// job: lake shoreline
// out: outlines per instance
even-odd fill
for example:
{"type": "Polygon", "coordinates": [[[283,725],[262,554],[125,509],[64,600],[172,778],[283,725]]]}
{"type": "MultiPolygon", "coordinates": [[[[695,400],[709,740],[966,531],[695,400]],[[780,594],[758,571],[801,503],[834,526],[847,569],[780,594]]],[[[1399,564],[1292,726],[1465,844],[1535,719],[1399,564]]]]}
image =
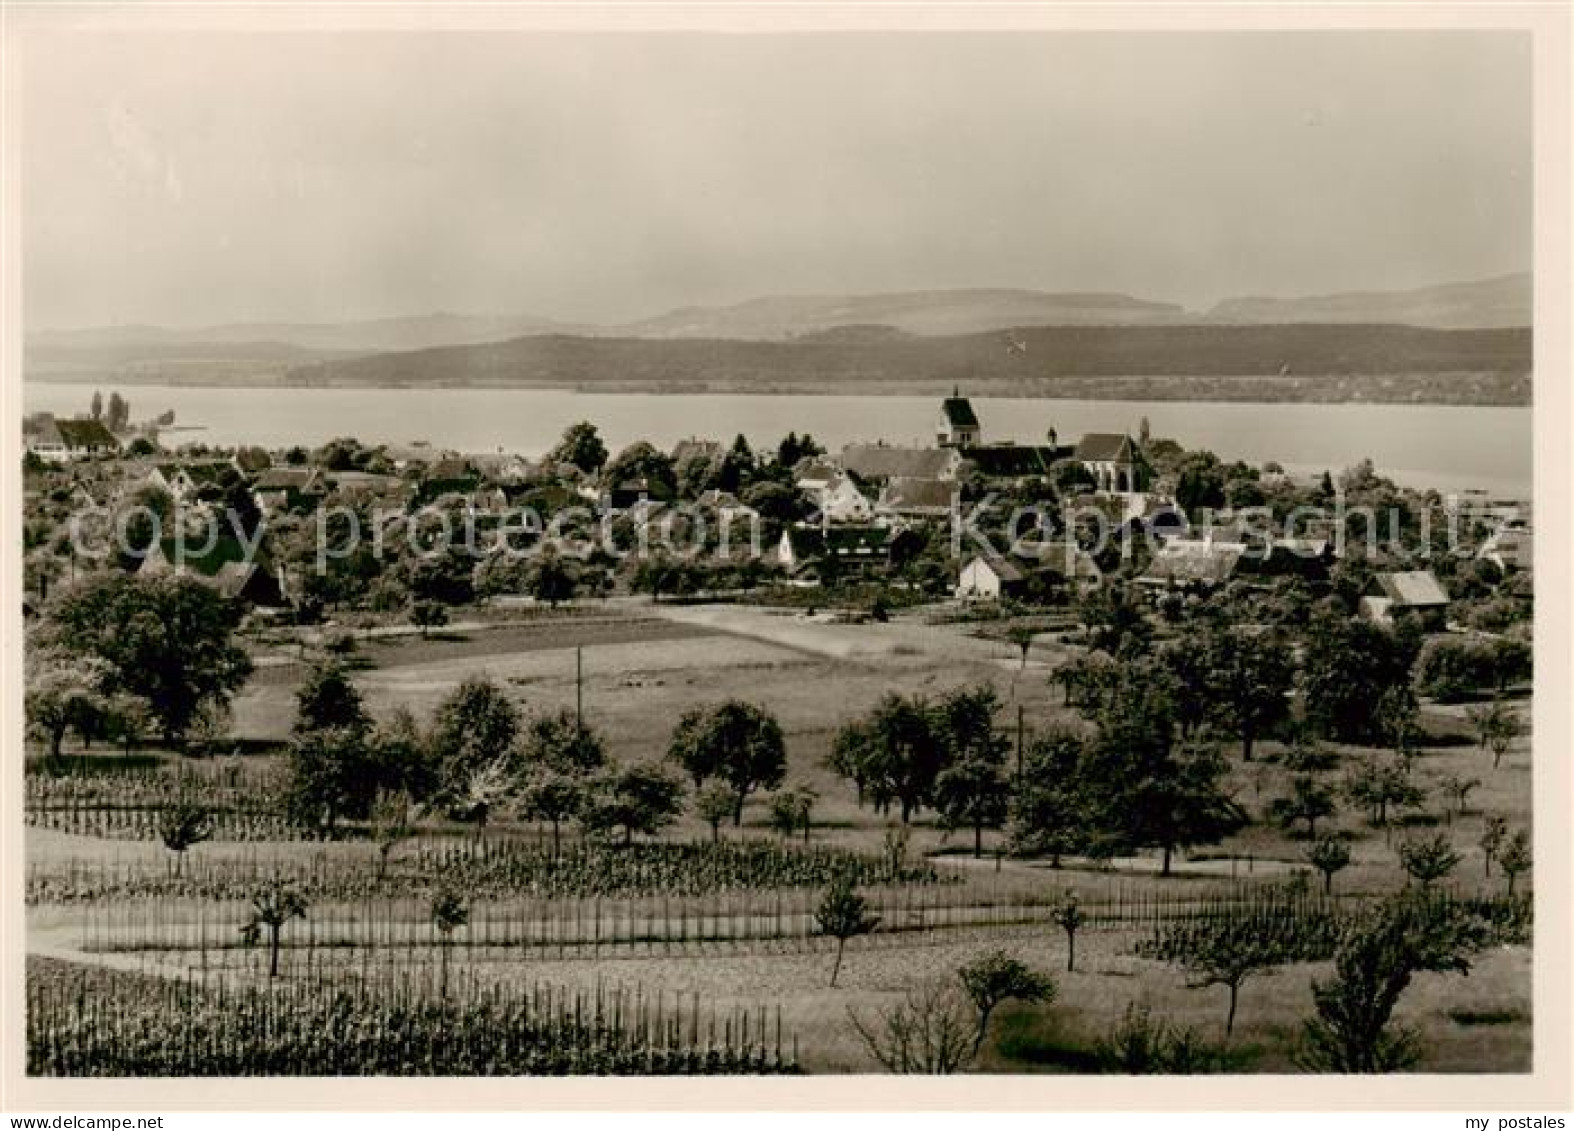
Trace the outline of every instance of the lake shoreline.
{"type": "Polygon", "coordinates": [[[239,380],[162,373],[52,374],[25,377],[23,384],[85,386],[168,387],[199,389],[266,389],[368,391],[550,392],[584,396],[738,396],[893,397],[944,396],[960,384],[973,396],[1006,399],[1193,403],[1353,405],[1533,408],[1531,375],[1469,372],[1449,374],[1196,376],[1058,377],[1047,379],[976,378],[849,381],[703,381],[669,382],[614,380],[585,383],[538,381],[402,382],[306,381],[297,374],[249,374],[239,380]]]}

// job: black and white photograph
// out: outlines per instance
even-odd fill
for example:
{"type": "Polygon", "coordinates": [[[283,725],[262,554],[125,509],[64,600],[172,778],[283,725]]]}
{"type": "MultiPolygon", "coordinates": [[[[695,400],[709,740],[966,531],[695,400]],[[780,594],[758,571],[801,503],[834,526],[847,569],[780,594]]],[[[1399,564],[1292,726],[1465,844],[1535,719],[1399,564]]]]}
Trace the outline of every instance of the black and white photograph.
{"type": "Polygon", "coordinates": [[[1568,1004],[1537,979],[1567,956],[1567,729],[1567,681],[1566,564],[1554,569],[1544,539],[1567,532],[1569,486],[1537,465],[1538,414],[1568,398],[1543,342],[1543,240],[1567,237],[1566,219],[1538,226],[1538,171],[1568,146],[1537,147],[1539,37],[1527,25],[1146,27],[702,24],[208,26],[127,18],[84,26],[34,13],[7,45],[9,482],[8,686],[5,768],[21,850],[6,897],[19,981],[6,1006],[26,1082],[231,1078],[805,1077],[1384,1077],[1497,1079],[1502,1103],[1567,1046],[1568,1004]]]}

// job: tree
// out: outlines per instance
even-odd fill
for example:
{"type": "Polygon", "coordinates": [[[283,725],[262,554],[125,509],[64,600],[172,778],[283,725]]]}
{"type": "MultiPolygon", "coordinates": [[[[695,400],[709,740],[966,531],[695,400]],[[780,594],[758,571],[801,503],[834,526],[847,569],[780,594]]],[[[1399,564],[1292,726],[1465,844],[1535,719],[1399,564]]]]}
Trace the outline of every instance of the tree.
{"type": "Polygon", "coordinates": [[[1345,939],[1336,952],[1334,978],[1311,984],[1316,1014],[1305,1023],[1301,1061],[1311,1071],[1342,1073],[1386,1073],[1408,1068],[1419,1058],[1419,1045],[1414,1032],[1389,1028],[1393,1010],[1416,973],[1424,971],[1469,973],[1468,956],[1483,943],[1482,931],[1456,906],[1447,901],[1404,895],[1370,912],[1345,939]]]}
{"type": "Polygon", "coordinates": [[[973,831],[973,850],[975,858],[982,855],[982,832],[985,827],[994,828],[1003,823],[1007,815],[1010,786],[999,763],[979,757],[970,757],[941,771],[935,781],[935,805],[947,829],[970,827],[973,831]]]}
{"type": "Polygon", "coordinates": [[[843,875],[832,882],[815,910],[815,921],[820,933],[837,940],[836,954],[830,981],[832,989],[836,986],[846,943],[849,939],[871,933],[879,923],[880,917],[870,913],[868,901],[856,891],[850,877],[843,875]]]}
{"type": "Polygon", "coordinates": [[[1024,753],[1024,772],[1012,795],[1008,815],[1008,843],[1012,854],[1049,856],[1051,868],[1059,869],[1062,857],[1085,848],[1091,832],[1090,811],[1082,781],[1085,744],[1081,737],[1066,730],[1037,736],[1024,753]]]}
{"type": "Polygon", "coordinates": [[[1057,903],[1052,913],[1052,919],[1066,934],[1068,947],[1066,968],[1068,972],[1074,972],[1076,935],[1086,921],[1086,917],[1081,908],[1080,901],[1075,891],[1070,891],[1057,903]]]}
{"type": "Polygon", "coordinates": [[[945,1075],[955,1073],[972,1058],[976,1031],[972,1005],[961,988],[950,979],[932,979],[909,989],[902,1000],[877,1012],[876,1022],[867,1023],[849,1006],[849,1020],[867,1051],[886,1072],[898,1074],[945,1075]]]}
{"type": "Polygon", "coordinates": [[[253,667],[247,655],[232,639],[241,615],[237,606],[194,577],[174,575],[144,576],[107,574],[93,577],[67,593],[53,610],[51,627],[56,643],[69,655],[102,659],[108,666],[105,692],[128,692],[144,698],[168,741],[180,740],[203,701],[226,701],[247,679],[253,667]]]}
{"type": "Polygon", "coordinates": [[[790,838],[801,830],[805,844],[809,841],[813,805],[817,796],[814,790],[806,786],[779,791],[771,796],[769,808],[772,827],[785,839],[790,838]]]}
{"type": "MultiPolygon", "coordinates": [[[[438,705],[434,717],[429,741],[438,766],[439,788],[452,806],[465,810],[482,824],[491,806],[475,795],[475,785],[486,785],[489,777],[509,778],[520,725],[518,710],[501,688],[484,676],[468,676],[438,705]]],[[[497,791],[489,789],[485,791],[490,797],[497,791]]]]}
{"type": "Polygon", "coordinates": [[[92,396],[90,409],[92,419],[96,421],[101,420],[103,416],[103,399],[100,391],[95,390],[92,396]]]}
{"type": "Polygon", "coordinates": [[[1138,946],[1141,954],[1180,965],[1190,973],[1190,987],[1224,986],[1229,994],[1225,1038],[1232,1036],[1241,985],[1251,976],[1270,972],[1283,965],[1316,956],[1319,932],[1291,916],[1230,913],[1184,921],[1160,928],[1152,939],[1138,946]]]}
{"type": "Polygon", "coordinates": [[[560,854],[562,824],[578,815],[584,803],[589,783],[587,778],[581,775],[567,773],[546,765],[534,765],[528,771],[518,793],[521,814],[527,817],[548,822],[552,831],[552,842],[554,859],[560,854]]]}
{"type": "Polygon", "coordinates": [[[586,474],[597,474],[606,463],[609,454],[594,425],[587,422],[580,422],[567,427],[559,444],[547,455],[547,463],[570,463],[586,474]]]}
{"type": "Polygon", "coordinates": [[[1214,843],[1245,825],[1245,814],[1223,788],[1228,766],[1215,746],[1200,742],[1178,744],[1175,739],[1175,711],[1172,695],[1157,663],[1146,658],[1122,661],[1111,696],[1097,715],[1098,734],[1085,754],[1082,778],[1093,825],[1112,844],[1130,849],[1157,848],[1162,852],[1162,875],[1169,875],[1174,851],[1196,845],[1214,843]]]}
{"type": "Polygon", "coordinates": [[[1302,821],[1306,822],[1306,837],[1310,840],[1316,840],[1318,820],[1335,814],[1335,805],[1333,793],[1310,774],[1301,774],[1292,779],[1292,793],[1288,796],[1276,799],[1270,806],[1270,815],[1285,828],[1292,828],[1296,822],[1302,821]]]}
{"type": "Polygon", "coordinates": [[[1453,850],[1448,837],[1443,833],[1431,838],[1403,842],[1399,848],[1399,855],[1402,866],[1410,878],[1420,883],[1423,889],[1429,888],[1437,881],[1446,877],[1459,863],[1462,857],[1453,850]]]}
{"type": "Polygon", "coordinates": [[[416,807],[410,795],[403,790],[384,790],[378,791],[371,804],[369,816],[371,838],[378,851],[378,866],[376,875],[379,883],[385,878],[392,852],[399,844],[413,836],[415,829],[416,807]]]}
{"type": "Polygon", "coordinates": [[[293,919],[306,917],[309,903],[301,893],[283,880],[275,879],[265,884],[252,898],[252,916],[241,928],[241,938],[246,945],[253,946],[259,941],[262,929],[267,928],[269,952],[269,978],[275,978],[278,973],[281,933],[284,926],[293,919]]]}
{"type": "Polygon", "coordinates": [[[556,553],[548,552],[538,556],[532,561],[526,577],[527,590],[537,601],[544,602],[554,609],[560,603],[573,598],[577,589],[577,578],[564,561],[556,553]]]}
{"type": "Polygon", "coordinates": [[[699,790],[696,796],[696,813],[711,829],[713,842],[720,841],[720,825],[732,815],[735,807],[735,798],[732,790],[721,782],[712,782],[699,790]]]}
{"type": "Polygon", "coordinates": [[[922,806],[932,803],[937,776],[945,765],[946,747],[935,731],[934,718],[928,704],[920,697],[908,699],[891,692],[884,697],[867,718],[848,724],[836,739],[840,759],[880,811],[898,803],[904,826],[922,806]]]}
{"type": "Polygon", "coordinates": [[[1454,798],[1459,815],[1464,816],[1467,812],[1467,798],[1472,791],[1481,785],[1480,778],[1452,774],[1444,777],[1440,783],[1445,792],[1454,798]]]}
{"type": "Polygon", "coordinates": [[[430,628],[446,625],[449,619],[446,607],[439,601],[428,599],[411,600],[409,607],[409,622],[420,629],[422,638],[426,640],[430,628]]]}
{"type": "Polygon", "coordinates": [[[563,774],[577,776],[589,775],[602,769],[607,761],[604,739],[595,729],[583,723],[572,710],[564,709],[555,714],[541,715],[532,719],[524,734],[524,756],[529,763],[544,766],[563,774]]]}
{"type": "Polygon", "coordinates": [[[1056,995],[1056,986],[1052,979],[1031,969],[1004,950],[996,950],[985,954],[962,966],[957,973],[978,1014],[977,1029],[972,1051],[975,1056],[985,1040],[989,1021],[995,1009],[1005,1001],[1014,1000],[1026,1003],[1051,1003],[1056,995]]]}
{"type": "Polygon", "coordinates": [[[1020,650],[1021,658],[1019,671],[1024,670],[1026,665],[1029,653],[1038,634],[1031,626],[1019,625],[1013,625],[1007,632],[1007,639],[1020,650]]]}
{"type": "Polygon", "coordinates": [[[293,729],[295,734],[337,727],[364,732],[370,727],[370,719],[365,710],[361,696],[341,663],[331,660],[313,666],[296,694],[296,718],[293,729]]]}
{"type": "Polygon", "coordinates": [[[1322,736],[1342,741],[1368,743],[1385,739],[1377,707],[1387,690],[1409,686],[1411,659],[1403,642],[1392,631],[1365,621],[1324,612],[1316,615],[1307,634],[1301,686],[1309,720],[1322,736]]]}
{"type": "Polygon", "coordinates": [[[107,424],[112,432],[117,433],[125,431],[129,424],[129,406],[117,391],[112,391],[108,400],[107,413],[107,424]]]}
{"type": "Polygon", "coordinates": [[[323,836],[332,836],[340,818],[359,818],[367,814],[380,786],[385,785],[374,747],[365,728],[350,726],[328,726],[296,733],[287,750],[288,779],[286,789],[286,809],[293,819],[323,836]]]}
{"type": "Polygon", "coordinates": [[[1411,779],[1401,759],[1393,758],[1386,761],[1366,759],[1356,766],[1346,779],[1345,790],[1350,800],[1369,809],[1369,822],[1374,826],[1389,829],[1392,810],[1418,807],[1424,798],[1423,792],[1411,779]]]}
{"type": "Polygon", "coordinates": [[[740,827],[747,794],[758,788],[774,788],[782,783],[786,772],[785,746],[779,722],[763,709],[737,700],[730,700],[715,707],[692,709],[681,717],[669,745],[668,757],[685,769],[697,787],[713,777],[725,781],[735,794],[734,825],[740,827]]]}
{"type": "Polygon", "coordinates": [[[469,909],[460,891],[444,882],[433,895],[429,909],[429,915],[433,926],[440,939],[440,953],[441,957],[439,993],[445,995],[448,978],[449,958],[454,930],[467,924],[469,920],[469,909]]]}
{"type": "Polygon", "coordinates": [[[193,800],[182,798],[163,810],[159,815],[158,829],[161,841],[175,856],[175,875],[180,875],[185,852],[192,847],[211,838],[213,831],[212,817],[208,810],[193,800]]]}
{"type": "Polygon", "coordinates": [[[1518,830],[1508,839],[1499,852],[1497,857],[1500,869],[1507,879],[1507,893],[1511,898],[1514,894],[1517,876],[1531,869],[1532,861],[1531,839],[1525,830],[1518,830]]]}
{"type": "Polygon", "coordinates": [[[599,835],[621,827],[625,846],[631,844],[635,834],[653,835],[674,821],[681,811],[683,791],[682,783],[658,765],[634,765],[602,776],[591,783],[579,817],[588,832],[599,835]]]}
{"type": "Polygon", "coordinates": [[[1307,861],[1323,876],[1325,894],[1331,894],[1333,879],[1336,874],[1346,868],[1351,862],[1351,853],[1344,841],[1337,837],[1325,835],[1310,845],[1306,851],[1307,861]]]}
{"type": "Polygon", "coordinates": [[[1294,664],[1288,645],[1271,634],[1233,630],[1211,633],[1205,645],[1205,665],[1209,673],[1210,697],[1214,717],[1227,731],[1240,737],[1243,761],[1251,761],[1255,741],[1286,717],[1294,678],[1294,664]]]}
{"type": "Polygon", "coordinates": [[[113,671],[107,662],[94,657],[80,659],[59,651],[48,651],[30,658],[26,666],[27,677],[24,705],[28,728],[47,744],[50,758],[59,760],[64,739],[69,730],[89,728],[108,703],[103,690],[113,680],[113,671]]]}
{"type": "Polygon", "coordinates": [[[108,697],[103,710],[103,721],[107,739],[121,742],[125,754],[130,755],[147,733],[152,723],[152,716],[146,700],[134,694],[120,692],[108,697]]]}
{"type": "Polygon", "coordinates": [[[1493,860],[1497,858],[1502,849],[1508,834],[1507,819],[1497,815],[1489,815],[1484,821],[1478,844],[1482,851],[1484,860],[1484,874],[1489,877],[1493,860]]]}

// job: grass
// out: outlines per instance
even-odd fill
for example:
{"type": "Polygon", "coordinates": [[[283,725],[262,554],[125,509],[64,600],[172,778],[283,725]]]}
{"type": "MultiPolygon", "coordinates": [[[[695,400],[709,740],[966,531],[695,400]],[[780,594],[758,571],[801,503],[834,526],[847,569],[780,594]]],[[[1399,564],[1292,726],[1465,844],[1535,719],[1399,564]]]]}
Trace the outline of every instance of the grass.
{"type": "MultiPolygon", "coordinates": [[[[830,625],[754,608],[673,606],[651,616],[573,617],[463,634],[463,639],[373,638],[359,647],[371,664],[353,676],[375,714],[403,705],[424,716],[460,677],[486,670],[528,711],[553,711],[575,703],[575,647],[583,647],[586,713],[620,760],[661,757],[676,715],[692,704],[736,696],[765,705],[781,719],[788,746],[789,782],[817,789],[812,844],[878,852],[887,821],[855,804],[852,789],[820,764],[840,724],[891,691],[933,696],[984,681],[998,689],[1009,728],[1021,703],[1028,731],[1074,722],[1046,678],[1065,649],[1042,638],[1023,671],[1015,645],[970,636],[976,626],[927,626],[898,618],[886,625],[830,625]]],[[[950,978],[961,963],[1001,946],[1056,979],[1060,995],[1053,1006],[1002,1009],[977,1069],[1008,1072],[1089,1072],[1096,1048],[1134,1001],[1208,1042],[1222,1041],[1226,991],[1188,989],[1181,970],[1133,955],[1139,929],[1104,927],[1079,934],[1076,972],[1065,972],[1065,936],[1040,916],[1037,921],[885,932],[850,943],[837,990],[829,989],[830,945],[821,939],[690,940],[680,947],[635,940],[613,947],[457,946],[453,960],[480,979],[506,984],[530,977],[586,988],[607,977],[662,986],[728,1010],[781,1001],[784,1026],[798,1037],[802,1066],[812,1072],[869,1071],[875,1067],[850,1027],[848,1009],[869,1017],[924,979],[950,978]]],[[[1265,741],[1249,765],[1231,749],[1230,789],[1255,820],[1243,833],[1176,859],[1177,876],[1160,880],[1146,858],[1121,862],[1116,870],[970,857],[970,834],[946,832],[925,812],[912,827],[909,851],[961,880],[946,887],[948,899],[1047,897],[1073,887],[1090,900],[1120,884],[1131,896],[1204,894],[1231,878],[1265,882],[1304,869],[1305,840],[1265,821],[1269,804],[1290,788],[1281,745],[1265,741]]],[[[1496,868],[1488,878],[1477,841],[1487,815],[1502,815],[1513,829],[1530,827],[1530,739],[1522,738],[1497,770],[1469,738],[1460,708],[1426,706],[1415,775],[1433,787],[1421,822],[1384,833],[1348,806],[1319,829],[1348,836],[1353,863],[1335,879],[1336,895],[1377,895],[1403,886],[1396,848],[1406,835],[1443,832],[1463,859],[1448,883],[1466,893],[1503,887],[1496,868]],[[1464,815],[1435,786],[1450,774],[1480,778],[1464,815]]],[[[1529,949],[1506,946],[1478,956],[1469,977],[1424,975],[1405,994],[1399,1019],[1422,1033],[1425,1071],[1528,1071],[1532,1046],[1529,949]]],[[[1223,1068],[1240,1072],[1292,1072],[1301,1023],[1311,1011],[1311,981],[1328,975],[1327,965],[1305,964],[1246,981],[1223,1068]]],[[[364,904],[325,902],[312,911],[321,945],[290,949],[285,971],[388,962],[391,977],[434,961],[427,941],[389,948],[330,944],[348,922],[380,912],[364,904]]],[[[107,841],[30,827],[26,834],[29,869],[65,876],[85,863],[163,875],[170,855],[155,842],[107,841]]],[[[315,858],[352,873],[374,867],[369,844],[210,843],[191,849],[186,868],[247,863],[301,867],[315,858]]],[[[236,703],[237,727],[258,746],[284,737],[302,667],[291,663],[260,670],[236,703]]],[[[51,902],[28,908],[30,945],[54,951],[75,949],[90,909],[51,902]]],[[[196,952],[141,950],[93,956],[160,971],[191,969],[196,952]]],[[[724,827],[726,838],[768,836],[764,802],[751,798],[742,833],[724,827]]],[[[163,899],[158,915],[195,922],[203,903],[163,899]]],[[[667,835],[673,840],[707,839],[710,831],[690,815],[667,835]]],[[[244,972],[252,952],[212,951],[205,960],[244,972]]],[[[412,895],[400,916],[425,940],[420,900],[412,895]]],[[[135,766],[191,764],[177,755],[142,751],[135,766]]],[[[539,830],[503,826],[487,836],[539,839],[539,830]]],[[[457,833],[433,826],[422,839],[438,846],[457,833]]],[[[104,750],[87,756],[106,765],[120,755],[104,750]]],[[[247,765],[264,772],[272,758],[258,754],[247,765]]],[[[1340,747],[1346,762],[1371,751],[1340,747]]],[[[114,905],[134,918],[138,903],[114,905]]]]}

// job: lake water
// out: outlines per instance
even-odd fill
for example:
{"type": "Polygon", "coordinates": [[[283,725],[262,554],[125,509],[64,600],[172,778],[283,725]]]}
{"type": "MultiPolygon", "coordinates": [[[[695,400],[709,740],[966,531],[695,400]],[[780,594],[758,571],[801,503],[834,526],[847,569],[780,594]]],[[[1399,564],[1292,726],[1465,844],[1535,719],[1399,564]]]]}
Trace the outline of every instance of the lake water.
{"type": "MultiPolygon", "coordinates": [[[[754,445],[774,445],[787,431],[808,432],[833,451],[850,442],[883,440],[891,444],[930,443],[939,398],[907,396],[585,394],[566,390],[350,389],[219,388],[136,385],[121,388],[137,421],[173,408],[178,426],[200,426],[199,430],[167,432],[166,443],[197,440],[216,445],[316,446],[336,436],[353,436],[365,442],[404,443],[419,440],[469,453],[513,452],[533,458],[552,447],[566,426],[584,419],[595,424],[611,451],[642,438],[664,448],[690,436],[728,440],[740,432],[754,445]]],[[[1367,457],[1396,481],[1448,491],[1475,488],[1529,498],[1532,476],[1532,409],[1520,407],[1207,403],[974,398],[985,439],[1042,443],[1053,426],[1064,444],[1089,431],[1135,432],[1146,415],[1153,434],[1254,464],[1274,459],[1293,471],[1339,470],[1367,457]]],[[[87,409],[92,389],[86,385],[31,382],[24,387],[25,410],[72,415],[87,409]]]]}

